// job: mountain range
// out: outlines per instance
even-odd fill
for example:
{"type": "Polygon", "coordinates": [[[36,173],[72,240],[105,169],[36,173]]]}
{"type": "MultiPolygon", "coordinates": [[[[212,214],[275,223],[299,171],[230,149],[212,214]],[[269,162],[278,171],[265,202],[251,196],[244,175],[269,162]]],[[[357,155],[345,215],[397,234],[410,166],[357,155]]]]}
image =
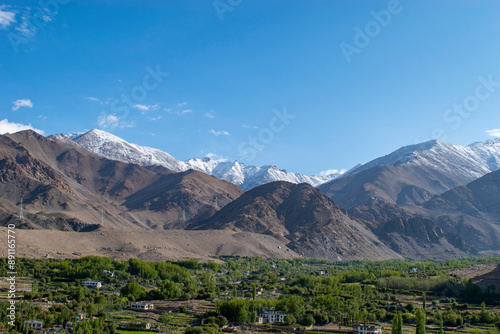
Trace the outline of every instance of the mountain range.
{"type": "MultiPolygon", "coordinates": [[[[390,154],[354,168],[343,174],[324,176],[306,176],[285,171],[273,166],[250,166],[238,162],[216,161],[209,158],[181,161],[166,152],[129,143],[104,131],[92,130],[84,134],[42,136],[31,130],[0,136],[0,226],[15,222],[18,227],[26,229],[67,231],[68,239],[76,233],[83,239],[103,240],[103,235],[113,235],[113,250],[103,244],[87,252],[111,254],[116,257],[133,256],[164,258],[173,251],[178,256],[193,256],[193,242],[200,257],[226,254],[289,257],[297,256],[318,257],[332,260],[401,258],[440,259],[465,256],[482,252],[497,252],[500,247],[500,170],[500,139],[460,146],[434,141],[404,147],[390,154]],[[162,253],[143,252],[141,247],[151,247],[151,241],[127,241],[130,231],[158,234],[176,229],[176,248],[162,253]],[[24,218],[19,220],[19,209],[23,198],[24,218]],[[121,251],[133,248],[129,254],[121,251]]],[[[56,249],[55,253],[68,254],[71,250],[56,249]]],[[[29,247],[47,248],[46,243],[29,247]]],[[[55,239],[50,245],[63,245],[55,239]]]]}
{"type": "Polygon", "coordinates": [[[164,167],[176,172],[185,171],[191,169],[206,173],[235,184],[246,190],[250,189],[263,184],[275,181],[286,181],[294,183],[307,183],[316,186],[342,175],[337,173],[322,176],[318,175],[312,176],[289,172],[271,165],[265,166],[258,166],[248,165],[236,161],[232,162],[215,160],[209,157],[190,159],[186,161],[180,161],[168,153],[161,150],[129,143],[118,137],[101,130],[94,129],[83,134],[72,134],[67,136],[77,143],[91,151],[113,160],[136,164],[147,167],[156,165],[164,167]]]}

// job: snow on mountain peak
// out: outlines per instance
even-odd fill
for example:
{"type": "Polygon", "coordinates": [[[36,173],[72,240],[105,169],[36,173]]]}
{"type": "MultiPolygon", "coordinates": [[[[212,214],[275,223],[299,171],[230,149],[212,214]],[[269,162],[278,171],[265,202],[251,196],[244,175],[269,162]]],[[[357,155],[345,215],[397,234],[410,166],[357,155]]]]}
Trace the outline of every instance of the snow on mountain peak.
{"type": "Polygon", "coordinates": [[[454,145],[436,140],[432,140],[418,144],[405,146],[389,154],[358,166],[345,173],[343,176],[355,174],[376,166],[412,164],[435,168],[445,171],[466,180],[475,179],[500,168],[500,140],[493,139],[484,142],[480,142],[469,145],[454,145]]]}
{"type": "Polygon", "coordinates": [[[294,183],[308,183],[316,187],[341,175],[341,173],[331,173],[327,175],[312,176],[294,173],[279,169],[275,166],[257,166],[247,165],[236,161],[232,162],[214,154],[209,154],[203,158],[195,158],[184,161],[180,161],[169,154],[161,150],[129,143],[114,135],[98,129],[94,129],[88,132],[71,138],[77,143],[93,152],[110,159],[147,166],[160,165],[177,172],[193,169],[212,175],[235,184],[246,190],[267,183],[275,181],[288,181],[294,183]]]}

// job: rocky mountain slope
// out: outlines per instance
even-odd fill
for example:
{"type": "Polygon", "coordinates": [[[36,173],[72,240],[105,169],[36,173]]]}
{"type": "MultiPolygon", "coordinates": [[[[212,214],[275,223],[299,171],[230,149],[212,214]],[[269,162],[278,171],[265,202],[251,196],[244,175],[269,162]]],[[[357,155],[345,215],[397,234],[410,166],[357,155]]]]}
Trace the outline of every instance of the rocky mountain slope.
{"type": "Polygon", "coordinates": [[[453,145],[436,141],[431,141],[416,145],[406,146],[386,156],[374,160],[350,170],[341,177],[319,186],[322,191],[346,209],[350,209],[357,206],[368,205],[376,203],[387,203],[405,206],[410,205],[419,205],[446,191],[468,183],[500,167],[500,138],[481,143],[477,143],[467,146],[453,145]]]}
{"type": "Polygon", "coordinates": [[[487,172],[498,167],[497,158],[498,140],[461,147],[435,142],[407,147],[351,171],[346,175],[320,186],[321,191],[307,183],[299,175],[269,167],[245,166],[236,162],[215,162],[209,159],[192,159],[189,163],[198,168],[189,168],[187,162],[181,162],[166,153],[131,144],[111,135],[95,130],[71,139],[62,135],[44,137],[32,131],[25,131],[0,137],[0,226],[15,222],[18,228],[102,233],[112,231],[116,236],[125,231],[155,232],[177,229],[181,235],[197,235],[198,231],[223,230],[226,234],[207,233],[215,240],[203,240],[210,250],[217,249],[216,253],[247,254],[250,246],[243,242],[240,247],[228,247],[223,235],[252,233],[257,243],[268,244],[258,236],[267,237],[288,255],[293,254],[339,260],[368,258],[381,259],[406,257],[442,259],[498,249],[500,245],[500,171],[487,172]],[[24,202],[24,220],[17,219],[21,197],[24,202]],[[77,143],[83,137],[92,151],[77,143]],[[462,183],[477,175],[485,175],[469,183],[462,183]],[[291,176],[291,182],[273,181],[291,176]],[[244,192],[237,183],[253,189],[244,192]],[[102,154],[115,155],[113,159],[104,158],[102,154]],[[456,167],[467,171],[461,174],[456,167]]]}
{"type": "Polygon", "coordinates": [[[415,259],[440,259],[462,257],[476,253],[476,250],[471,247],[458,235],[444,232],[439,226],[430,220],[422,218],[416,217],[414,218],[399,218],[393,219],[381,224],[374,229],[374,233],[387,245],[396,252],[415,259]]]}
{"type": "Polygon", "coordinates": [[[424,218],[438,225],[446,235],[456,235],[461,237],[464,242],[479,251],[498,250],[500,246],[500,171],[494,171],[466,185],[457,187],[435,196],[420,205],[409,205],[403,206],[390,203],[371,203],[354,207],[349,210],[350,214],[362,220],[375,231],[378,236],[384,238],[378,232],[378,227],[391,220],[403,218],[424,218]]]}
{"type": "Polygon", "coordinates": [[[228,229],[239,231],[268,234],[286,242],[288,247],[304,256],[325,258],[333,260],[342,260],[366,258],[393,258],[399,256],[383,245],[371,231],[358,221],[349,216],[346,212],[318,190],[307,184],[294,184],[286,182],[273,182],[250,190],[224,208],[206,221],[201,223],[201,229],[228,229]]]}
{"type": "Polygon", "coordinates": [[[164,168],[157,168],[150,170],[140,166],[107,159],[89,151],[73,142],[46,138],[32,131],[24,131],[6,136],[0,136],[0,195],[5,207],[10,209],[4,220],[14,219],[20,197],[24,199],[26,222],[28,227],[59,229],[61,224],[58,220],[79,222],[79,229],[84,229],[86,225],[111,227],[172,228],[184,224],[191,219],[197,219],[192,213],[206,212],[205,218],[239,196],[243,191],[235,185],[200,172],[192,171],[178,174],[164,168]],[[54,219],[58,221],[50,223],[54,219]]]}
{"type": "Polygon", "coordinates": [[[486,289],[491,286],[494,286],[497,291],[500,290],[500,264],[498,264],[496,268],[491,271],[491,272],[480,275],[473,278],[471,280],[473,283],[479,285],[481,288],[486,289]]]}

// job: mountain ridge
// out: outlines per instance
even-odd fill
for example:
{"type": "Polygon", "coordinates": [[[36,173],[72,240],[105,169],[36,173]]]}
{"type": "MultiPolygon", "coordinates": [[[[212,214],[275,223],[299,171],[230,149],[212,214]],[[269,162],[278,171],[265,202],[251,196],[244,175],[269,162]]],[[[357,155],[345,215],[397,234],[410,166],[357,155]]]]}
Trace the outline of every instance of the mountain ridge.
{"type": "MultiPolygon", "coordinates": [[[[250,189],[265,183],[276,181],[286,181],[296,183],[301,183],[305,182],[315,186],[333,179],[341,175],[341,173],[325,175],[307,175],[290,172],[272,165],[258,166],[249,165],[235,161],[219,161],[209,157],[189,159],[185,161],[180,161],[168,153],[161,150],[129,143],[119,137],[101,130],[94,129],[82,134],[72,134],[68,138],[91,151],[107,158],[128,163],[134,163],[146,167],[160,165],[177,172],[193,169],[212,175],[235,184],[246,190],[250,189]]],[[[57,140],[65,140],[60,134],[52,137],[57,140]]]]}

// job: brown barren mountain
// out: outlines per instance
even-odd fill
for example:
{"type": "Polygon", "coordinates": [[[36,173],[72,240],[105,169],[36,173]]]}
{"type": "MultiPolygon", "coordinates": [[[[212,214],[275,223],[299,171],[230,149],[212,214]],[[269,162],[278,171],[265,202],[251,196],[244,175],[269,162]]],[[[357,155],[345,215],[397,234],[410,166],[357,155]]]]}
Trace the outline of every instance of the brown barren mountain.
{"type": "Polygon", "coordinates": [[[382,244],[373,233],[358,221],[352,218],[341,208],[315,188],[307,184],[294,184],[282,181],[262,185],[247,192],[207,220],[198,228],[205,229],[230,229],[236,231],[242,231],[269,234],[287,243],[288,247],[301,254],[308,257],[317,257],[335,260],[401,258],[395,253],[382,244]]]}
{"type": "Polygon", "coordinates": [[[471,280],[473,283],[478,285],[482,288],[485,289],[489,287],[490,286],[494,286],[497,291],[499,291],[500,289],[500,264],[498,264],[496,268],[491,271],[491,272],[480,275],[473,278],[471,280]]]}
{"type": "Polygon", "coordinates": [[[451,258],[463,257],[477,252],[466,244],[460,236],[444,232],[438,225],[427,219],[416,217],[414,218],[401,218],[393,219],[381,224],[373,232],[387,245],[396,252],[410,258],[417,259],[434,259],[439,260],[451,258]]]}
{"type": "Polygon", "coordinates": [[[184,222],[182,210],[186,211],[187,220],[201,217],[206,218],[228,202],[238,197],[243,191],[237,186],[199,172],[190,171],[178,174],[172,172],[165,168],[154,168],[150,170],[140,166],[107,159],[89,151],[63,136],[54,136],[47,138],[33,131],[24,131],[0,137],[0,201],[4,202],[2,215],[4,224],[15,218],[21,196],[24,200],[25,214],[24,228],[62,229],[85,230],[94,229],[102,223],[107,227],[121,228],[136,226],[142,228],[173,228],[184,222]]]}

